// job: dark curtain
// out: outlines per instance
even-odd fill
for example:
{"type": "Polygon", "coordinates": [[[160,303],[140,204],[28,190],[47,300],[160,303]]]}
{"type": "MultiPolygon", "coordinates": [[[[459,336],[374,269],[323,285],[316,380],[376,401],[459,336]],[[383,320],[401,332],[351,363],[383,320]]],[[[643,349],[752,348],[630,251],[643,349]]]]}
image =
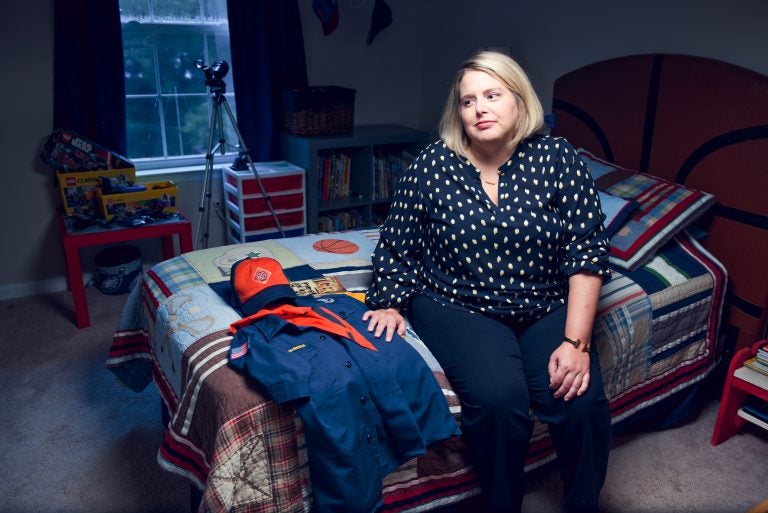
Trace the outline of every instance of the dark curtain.
{"type": "MultiPolygon", "coordinates": [[[[54,0],[55,31],[54,42],[54,127],[72,130],[97,143],[121,154],[126,154],[125,91],[122,43],[118,0],[54,0]]],[[[254,160],[259,161],[273,160],[279,157],[279,136],[282,125],[281,91],[286,88],[307,86],[306,67],[299,9],[297,0],[227,0],[232,59],[231,63],[236,100],[238,126],[254,160]]]]}
{"type": "Polygon", "coordinates": [[[72,130],[106,148],[124,155],[126,150],[125,94],[123,54],[118,0],[54,0],[54,129],[72,130]]]}
{"type": "Polygon", "coordinates": [[[303,37],[297,0],[227,0],[231,49],[231,63],[236,100],[238,126],[254,161],[274,160],[280,157],[279,138],[282,127],[282,90],[307,86],[307,77],[303,37]]]}

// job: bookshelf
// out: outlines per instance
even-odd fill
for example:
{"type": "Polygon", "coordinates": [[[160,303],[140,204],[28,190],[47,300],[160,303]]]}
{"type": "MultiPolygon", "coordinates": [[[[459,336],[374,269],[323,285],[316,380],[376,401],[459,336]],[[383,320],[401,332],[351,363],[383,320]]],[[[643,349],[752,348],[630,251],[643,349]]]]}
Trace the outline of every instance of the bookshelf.
{"type": "Polygon", "coordinates": [[[768,401],[768,375],[754,369],[750,365],[761,348],[768,347],[768,339],[757,342],[750,347],[739,349],[731,360],[711,441],[712,445],[718,445],[737,433],[744,426],[747,421],[768,430],[768,423],[761,415],[760,410],[755,410],[750,403],[755,400],[762,401],[768,401]]]}
{"type": "Polygon", "coordinates": [[[338,135],[298,136],[284,133],[281,137],[282,158],[306,170],[306,212],[308,232],[331,231],[377,224],[386,216],[391,200],[391,188],[383,185],[390,182],[387,167],[392,167],[392,161],[405,155],[416,155],[428,141],[428,132],[394,124],[356,125],[350,134],[338,135]]]}

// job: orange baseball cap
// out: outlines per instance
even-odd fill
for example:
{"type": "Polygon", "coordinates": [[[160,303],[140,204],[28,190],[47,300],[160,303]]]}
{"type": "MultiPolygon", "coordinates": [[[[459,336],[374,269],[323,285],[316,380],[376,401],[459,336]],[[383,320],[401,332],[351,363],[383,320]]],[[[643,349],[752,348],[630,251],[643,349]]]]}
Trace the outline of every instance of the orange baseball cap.
{"type": "Polygon", "coordinates": [[[252,315],[273,302],[281,299],[286,300],[295,298],[296,294],[290,286],[281,266],[277,260],[267,257],[258,257],[239,260],[232,265],[230,277],[230,283],[241,309],[246,316],[252,315]]]}

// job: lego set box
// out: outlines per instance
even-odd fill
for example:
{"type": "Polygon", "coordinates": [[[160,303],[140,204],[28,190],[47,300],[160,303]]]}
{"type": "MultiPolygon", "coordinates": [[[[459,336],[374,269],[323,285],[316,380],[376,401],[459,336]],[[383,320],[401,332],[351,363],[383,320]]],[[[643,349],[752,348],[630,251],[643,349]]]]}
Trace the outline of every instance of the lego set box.
{"type": "Polygon", "coordinates": [[[97,195],[102,182],[106,180],[123,184],[127,187],[133,186],[135,179],[135,168],[118,169],[74,172],[68,172],[56,171],[56,177],[61,195],[64,213],[69,216],[82,216],[99,217],[99,206],[97,200],[97,195]]]}
{"type": "Polygon", "coordinates": [[[56,130],[46,139],[41,155],[42,160],[61,172],[75,172],[126,169],[135,167],[132,162],[125,157],[98,144],[70,130],[56,130]]]}
{"type": "Polygon", "coordinates": [[[116,218],[121,219],[139,217],[157,217],[178,212],[177,201],[177,187],[172,181],[154,182],[143,184],[145,190],[134,192],[128,192],[105,194],[103,186],[97,189],[97,195],[102,217],[108,221],[116,218]]]}
{"type": "Polygon", "coordinates": [[[41,155],[41,159],[53,167],[61,194],[64,214],[96,221],[103,219],[108,222],[113,221],[123,224],[134,225],[153,219],[164,218],[177,213],[177,186],[171,181],[136,184],[136,168],[128,159],[97,144],[71,131],[57,130],[48,137],[41,155]]]}
{"type": "Polygon", "coordinates": [[[136,172],[134,164],[123,156],[100,145],[70,130],[54,130],[45,142],[40,157],[55,170],[55,178],[60,190],[64,213],[69,216],[98,218],[101,214],[97,197],[100,187],[107,187],[110,192],[130,191],[140,187],[134,186],[136,172]]]}

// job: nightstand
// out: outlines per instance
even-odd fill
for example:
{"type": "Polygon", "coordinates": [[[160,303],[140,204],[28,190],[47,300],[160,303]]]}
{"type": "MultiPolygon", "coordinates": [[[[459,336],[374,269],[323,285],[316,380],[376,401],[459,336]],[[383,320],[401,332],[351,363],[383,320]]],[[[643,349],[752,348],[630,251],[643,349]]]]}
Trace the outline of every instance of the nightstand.
{"type": "Polygon", "coordinates": [[[80,248],[92,246],[111,244],[143,239],[156,238],[161,238],[163,259],[172,258],[175,254],[173,237],[178,236],[180,253],[192,251],[192,233],[191,222],[180,215],[171,219],[136,227],[90,227],[83,230],[75,230],[68,225],[64,215],[58,213],[61,239],[66,260],[67,282],[73,298],[76,324],[78,328],[84,328],[90,326],[90,322],[80,259],[80,248]]]}
{"type": "Polygon", "coordinates": [[[750,397],[756,397],[763,400],[768,401],[768,376],[755,372],[754,377],[744,374],[744,362],[756,355],[759,348],[765,345],[768,341],[763,340],[755,343],[750,347],[737,351],[730,363],[711,443],[717,445],[723,442],[735,434],[749,421],[768,429],[768,424],[740,411],[743,404],[750,397]]]}

